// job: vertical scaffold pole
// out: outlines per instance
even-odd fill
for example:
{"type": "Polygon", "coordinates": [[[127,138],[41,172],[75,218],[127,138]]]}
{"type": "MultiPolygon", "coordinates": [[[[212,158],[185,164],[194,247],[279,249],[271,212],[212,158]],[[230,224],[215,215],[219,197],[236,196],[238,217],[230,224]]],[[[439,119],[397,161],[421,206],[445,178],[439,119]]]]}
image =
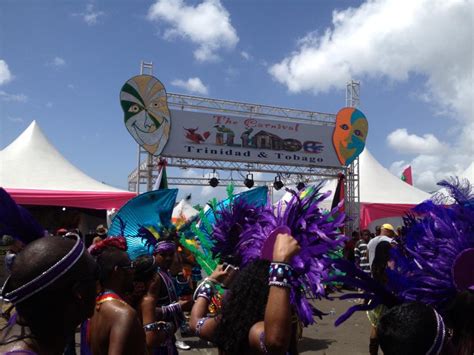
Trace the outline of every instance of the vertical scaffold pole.
{"type": "MultiPolygon", "coordinates": [[[[346,235],[350,235],[354,231],[359,230],[360,226],[360,205],[359,156],[346,168],[345,191],[346,191],[345,206],[345,210],[349,221],[346,224],[346,235]]],[[[346,84],[346,106],[357,108],[360,106],[360,82],[358,81],[352,80],[346,84]]]]}
{"type": "MultiPolygon", "coordinates": [[[[153,186],[152,176],[154,164],[154,157],[139,145],[138,144],[138,154],[136,191],[138,195],[140,192],[140,185],[142,177],[146,179],[146,191],[151,191],[153,186]],[[146,156],[146,160],[142,161],[142,156],[146,156]]],[[[153,62],[146,62],[142,60],[140,64],[140,75],[148,74],[149,75],[153,75],[153,62]]]]}

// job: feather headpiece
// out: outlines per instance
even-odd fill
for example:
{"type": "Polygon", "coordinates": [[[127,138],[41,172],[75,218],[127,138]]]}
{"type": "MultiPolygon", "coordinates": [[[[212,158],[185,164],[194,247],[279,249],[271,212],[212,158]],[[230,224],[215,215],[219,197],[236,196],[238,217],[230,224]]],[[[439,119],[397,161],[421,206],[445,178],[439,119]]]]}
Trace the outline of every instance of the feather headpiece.
{"type": "Polygon", "coordinates": [[[26,209],[16,203],[6,191],[2,188],[0,188],[0,237],[4,235],[8,235],[26,244],[39,238],[44,236],[45,231],[26,209]]]}
{"type": "Polygon", "coordinates": [[[164,189],[149,192],[139,195],[127,202],[116,214],[112,222],[108,232],[109,236],[123,236],[127,242],[127,252],[132,260],[143,254],[152,254],[160,241],[176,237],[176,229],[171,222],[172,211],[174,207],[178,190],[176,189],[164,189]]]}
{"type": "Polygon", "coordinates": [[[293,197],[287,202],[281,202],[274,206],[267,206],[259,215],[258,223],[252,226],[245,231],[243,236],[252,237],[255,242],[253,246],[261,251],[267,249],[265,245],[268,236],[278,228],[284,227],[289,229],[292,235],[298,242],[301,248],[300,252],[291,261],[296,277],[293,279],[290,297],[291,302],[295,307],[299,317],[305,326],[314,323],[313,313],[321,317],[323,313],[313,308],[305,297],[320,298],[325,295],[323,281],[328,275],[330,263],[326,258],[327,254],[341,246],[346,241],[340,230],[343,226],[345,215],[338,212],[339,205],[328,213],[323,213],[319,206],[322,201],[329,196],[330,192],[320,194],[320,185],[301,192],[292,191],[293,197]]]}
{"type": "MultiPolygon", "coordinates": [[[[245,226],[255,222],[256,211],[259,211],[267,203],[268,195],[268,187],[260,187],[234,195],[234,189],[232,185],[228,185],[227,190],[228,198],[219,202],[215,199],[208,203],[207,209],[199,212],[199,224],[194,223],[186,234],[188,236],[181,235],[181,244],[193,253],[201,266],[209,276],[221,260],[241,266],[247,263],[251,254],[246,247],[251,247],[245,241],[240,238],[245,226]]],[[[254,253],[254,257],[259,257],[259,253],[254,253]]]]}
{"type": "MultiPolygon", "coordinates": [[[[352,264],[342,261],[333,261],[334,265],[347,273],[345,277],[339,276],[334,279],[362,289],[364,294],[348,294],[343,298],[361,298],[372,301],[370,306],[364,307],[353,306],[335,322],[337,326],[348,318],[354,311],[374,308],[379,304],[390,306],[404,302],[417,301],[430,305],[442,314],[450,302],[454,299],[458,292],[469,290],[474,291],[474,213],[474,198],[470,184],[466,181],[461,183],[456,179],[449,181],[443,181],[438,184],[449,192],[449,197],[443,201],[451,201],[450,205],[439,204],[432,200],[428,200],[416,206],[409,215],[404,218],[404,231],[405,235],[391,251],[391,258],[396,266],[394,270],[387,269],[387,284],[383,285],[365,275],[352,264]]],[[[439,195],[434,198],[439,203],[439,195]]]]}
{"type": "Polygon", "coordinates": [[[268,187],[260,187],[232,196],[231,192],[227,200],[217,206],[213,212],[215,220],[212,230],[213,235],[212,240],[213,241],[212,250],[213,256],[221,258],[241,267],[245,266],[251,261],[260,257],[260,253],[261,249],[258,249],[258,244],[253,236],[246,232],[254,227],[257,223],[259,216],[268,200],[268,187]]]}
{"type": "Polygon", "coordinates": [[[474,288],[474,275],[473,271],[474,248],[474,198],[470,184],[466,180],[463,184],[457,180],[439,182],[439,185],[448,190],[454,203],[448,206],[436,204],[431,201],[427,201],[415,207],[413,211],[421,216],[417,218],[411,216],[406,219],[406,239],[404,244],[406,249],[405,255],[416,261],[418,267],[411,270],[409,277],[413,285],[405,288],[400,294],[404,301],[419,301],[431,305],[441,312],[458,292],[474,288]]]}

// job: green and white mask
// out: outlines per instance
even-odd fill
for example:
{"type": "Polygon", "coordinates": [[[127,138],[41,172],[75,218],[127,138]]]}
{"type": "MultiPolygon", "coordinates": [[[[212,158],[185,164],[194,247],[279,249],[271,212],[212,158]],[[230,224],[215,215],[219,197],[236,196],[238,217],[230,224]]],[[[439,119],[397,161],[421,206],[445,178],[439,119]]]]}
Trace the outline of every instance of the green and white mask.
{"type": "Polygon", "coordinates": [[[138,75],[127,81],[123,86],[120,93],[120,99],[122,108],[124,112],[124,118],[127,129],[137,142],[141,146],[150,153],[154,155],[160,155],[166,144],[169,138],[170,128],[170,113],[167,104],[167,98],[165,89],[162,83],[154,77],[149,75],[138,75]]]}

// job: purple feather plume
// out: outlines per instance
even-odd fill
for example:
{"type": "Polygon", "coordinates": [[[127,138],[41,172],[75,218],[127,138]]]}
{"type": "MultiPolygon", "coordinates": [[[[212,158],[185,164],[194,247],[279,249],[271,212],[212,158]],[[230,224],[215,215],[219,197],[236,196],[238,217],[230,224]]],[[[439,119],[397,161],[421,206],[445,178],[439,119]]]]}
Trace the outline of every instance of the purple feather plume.
{"type": "MultiPolygon", "coordinates": [[[[410,273],[412,285],[401,292],[400,296],[406,301],[419,301],[433,306],[442,311],[458,292],[454,283],[452,272],[456,257],[465,250],[474,247],[474,198],[470,184],[466,181],[462,184],[457,180],[443,181],[438,185],[445,187],[454,203],[448,206],[436,204],[431,201],[427,201],[415,207],[414,211],[420,216],[416,218],[412,216],[405,220],[406,226],[405,230],[406,236],[403,244],[404,252],[408,258],[415,260],[419,267],[413,269],[410,273]]],[[[472,270],[465,270],[465,272],[472,272],[472,270]]]]}
{"type": "Polygon", "coordinates": [[[21,241],[26,244],[39,238],[44,236],[44,230],[28,211],[24,208],[16,203],[6,191],[2,188],[0,188],[0,235],[9,235],[21,241]]]}
{"type": "Polygon", "coordinates": [[[366,301],[364,305],[356,305],[351,307],[334,322],[336,327],[348,319],[354,312],[362,310],[371,310],[382,304],[391,307],[402,302],[386,285],[383,285],[355,266],[355,264],[343,259],[337,259],[329,261],[333,266],[344,273],[326,279],[325,281],[330,282],[332,281],[344,283],[345,285],[364,290],[364,293],[353,293],[345,294],[338,298],[343,299],[362,299],[366,301]],[[368,300],[371,304],[366,304],[368,300]]]}
{"type": "Polygon", "coordinates": [[[213,233],[212,237],[213,243],[212,251],[214,257],[219,257],[223,260],[230,260],[241,267],[245,266],[251,261],[260,257],[260,251],[264,241],[259,238],[255,238],[253,234],[248,231],[258,229],[257,220],[262,210],[262,207],[256,207],[252,205],[243,198],[232,198],[230,204],[219,210],[215,211],[216,221],[213,227],[213,233]]]}
{"type": "Polygon", "coordinates": [[[319,207],[321,201],[328,197],[328,194],[321,194],[318,187],[312,190],[305,191],[306,195],[302,198],[300,193],[289,190],[293,195],[289,202],[280,202],[276,206],[268,205],[260,214],[258,223],[245,231],[257,241],[255,248],[261,249],[265,240],[276,227],[285,226],[291,230],[292,235],[299,243],[301,250],[291,261],[296,277],[293,279],[290,300],[295,307],[300,319],[305,326],[314,323],[312,306],[308,302],[307,297],[320,299],[325,293],[323,281],[328,275],[330,263],[325,257],[327,253],[338,248],[344,243],[345,239],[340,230],[343,226],[345,216],[337,213],[337,208],[325,215],[319,207]]]}
{"type": "MultiPolygon", "coordinates": [[[[386,269],[388,282],[384,285],[380,284],[358,269],[352,264],[343,260],[334,260],[332,265],[347,274],[329,279],[327,281],[338,281],[362,289],[365,293],[344,295],[340,298],[356,298],[371,300],[370,306],[364,307],[354,306],[350,308],[336,321],[336,326],[350,317],[356,310],[371,309],[380,304],[390,307],[399,303],[417,301],[430,305],[442,313],[460,290],[455,283],[456,274],[453,270],[460,254],[466,251],[473,252],[474,244],[474,198],[470,184],[466,181],[453,180],[449,181],[442,181],[439,185],[444,187],[450,194],[444,201],[450,201],[449,205],[439,204],[439,197],[435,197],[435,201],[428,200],[418,205],[413,209],[412,213],[404,218],[404,237],[398,240],[398,245],[391,250],[391,257],[395,262],[395,270],[386,269]]],[[[455,271],[472,275],[472,268],[464,269],[458,267],[455,271]]]]}

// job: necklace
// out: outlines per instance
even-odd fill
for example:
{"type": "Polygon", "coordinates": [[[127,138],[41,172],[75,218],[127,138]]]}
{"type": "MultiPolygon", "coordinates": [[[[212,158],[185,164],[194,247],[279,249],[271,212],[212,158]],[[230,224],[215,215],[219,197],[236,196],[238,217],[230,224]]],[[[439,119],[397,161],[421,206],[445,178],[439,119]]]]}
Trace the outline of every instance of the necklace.
{"type": "Polygon", "coordinates": [[[101,304],[107,302],[115,300],[123,304],[128,305],[128,303],[123,300],[118,294],[110,290],[105,290],[98,295],[96,299],[96,309],[99,310],[101,304]]]}

